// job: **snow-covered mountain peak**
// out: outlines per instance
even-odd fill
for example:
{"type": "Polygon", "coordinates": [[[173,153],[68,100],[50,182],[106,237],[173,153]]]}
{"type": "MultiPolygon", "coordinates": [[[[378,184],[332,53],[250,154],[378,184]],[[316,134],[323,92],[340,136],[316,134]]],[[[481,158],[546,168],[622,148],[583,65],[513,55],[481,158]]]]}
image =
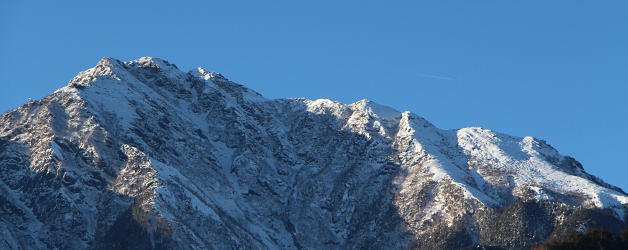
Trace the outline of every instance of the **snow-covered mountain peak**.
{"type": "Polygon", "coordinates": [[[165,60],[159,58],[147,57],[143,57],[131,61],[125,62],[125,65],[130,66],[130,69],[137,68],[147,70],[152,73],[157,73],[176,82],[185,75],[176,65],[172,64],[165,60]]]}
{"type": "Polygon", "coordinates": [[[401,113],[398,111],[390,107],[378,104],[370,100],[364,99],[351,104],[352,107],[364,110],[370,114],[380,119],[385,120],[393,120],[397,119],[401,117],[401,113]]]}
{"type": "Polygon", "coordinates": [[[348,108],[343,104],[339,102],[328,99],[322,99],[310,100],[305,98],[295,99],[298,101],[303,101],[306,105],[309,112],[317,113],[319,114],[328,113],[332,114],[338,118],[342,119],[348,114],[347,112],[348,108]]]}
{"type": "Polygon", "coordinates": [[[91,86],[91,84],[99,79],[111,78],[119,81],[123,80],[128,81],[138,80],[143,81],[145,77],[154,78],[162,78],[163,80],[156,79],[163,82],[166,79],[173,83],[179,82],[180,79],[184,77],[184,73],[180,71],[176,65],[172,64],[165,60],[151,57],[144,57],[134,60],[125,62],[109,57],[104,57],[93,67],[80,73],[69,82],[69,85],[74,86],[74,85],[91,86]]]}
{"type": "Polygon", "coordinates": [[[119,66],[122,65],[122,62],[121,62],[117,59],[109,57],[103,57],[102,59],[97,62],[96,66],[113,67],[119,66]]]}
{"type": "Polygon", "coordinates": [[[191,75],[202,78],[205,80],[220,81],[224,82],[229,81],[229,80],[221,74],[216,72],[212,72],[208,71],[201,67],[196,68],[198,69],[192,70],[190,72],[191,75]]]}
{"type": "Polygon", "coordinates": [[[167,61],[159,58],[149,57],[141,57],[141,58],[126,62],[126,64],[132,65],[136,64],[142,67],[149,67],[162,68],[173,67],[177,67],[172,64],[171,64],[167,61]]]}
{"type": "Polygon", "coordinates": [[[68,86],[90,86],[92,82],[96,81],[100,76],[100,78],[105,77],[112,78],[117,80],[121,80],[121,75],[125,75],[124,64],[119,61],[119,60],[108,57],[103,57],[94,67],[81,72],[71,80],[69,81],[68,86]]]}

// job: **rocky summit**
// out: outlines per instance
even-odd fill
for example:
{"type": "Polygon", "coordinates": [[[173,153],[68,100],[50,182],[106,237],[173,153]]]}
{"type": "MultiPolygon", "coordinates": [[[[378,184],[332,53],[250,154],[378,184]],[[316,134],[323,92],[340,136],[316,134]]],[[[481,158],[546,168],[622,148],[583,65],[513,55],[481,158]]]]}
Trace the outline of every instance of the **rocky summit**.
{"type": "Polygon", "coordinates": [[[477,127],[443,131],[412,112],[400,112],[368,100],[346,104],[324,99],[269,99],[218,74],[199,68],[185,73],[166,60],[145,57],[127,62],[105,57],[94,67],[80,73],[66,86],[39,100],[33,100],[0,116],[0,249],[407,249],[451,249],[480,246],[510,248],[524,248],[566,233],[596,227],[618,230],[626,225],[628,194],[587,173],[579,162],[558,152],[546,142],[532,137],[516,137],[477,127]]]}

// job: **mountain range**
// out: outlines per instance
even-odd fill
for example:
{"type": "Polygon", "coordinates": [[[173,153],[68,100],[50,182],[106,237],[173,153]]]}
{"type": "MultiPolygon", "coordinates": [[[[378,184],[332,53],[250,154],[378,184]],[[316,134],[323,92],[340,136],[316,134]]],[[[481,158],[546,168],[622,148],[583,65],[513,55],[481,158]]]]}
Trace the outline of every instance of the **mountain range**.
{"type": "Polygon", "coordinates": [[[628,194],[585,171],[582,165],[572,157],[562,155],[545,141],[530,137],[517,137],[478,127],[445,130],[408,111],[403,112],[365,99],[348,105],[325,99],[270,99],[219,74],[198,68],[185,73],[166,60],[145,57],[127,62],[105,57],[92,68],[81,72],[64,87],[39,100],[33,100],[0,116],[0,249],[392,249],[451,249],[480,246],[508,248],[527,248],[551,238],[595,227],[618,230],[626,226],[628,194]]]}

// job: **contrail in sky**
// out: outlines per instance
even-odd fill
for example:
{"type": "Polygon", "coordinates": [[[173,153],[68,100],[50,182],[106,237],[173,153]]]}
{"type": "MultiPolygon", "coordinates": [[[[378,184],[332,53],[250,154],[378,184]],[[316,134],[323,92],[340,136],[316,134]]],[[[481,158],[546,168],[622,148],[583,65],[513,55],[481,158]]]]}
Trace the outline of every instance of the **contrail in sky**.
{"type": "Polygon", "coordinates": [[[418,75],[425,78],[428,78],[442,80],[452,81],[455,80],[454,78],[443,76],[429,74],[419,73],[418,75]]]}

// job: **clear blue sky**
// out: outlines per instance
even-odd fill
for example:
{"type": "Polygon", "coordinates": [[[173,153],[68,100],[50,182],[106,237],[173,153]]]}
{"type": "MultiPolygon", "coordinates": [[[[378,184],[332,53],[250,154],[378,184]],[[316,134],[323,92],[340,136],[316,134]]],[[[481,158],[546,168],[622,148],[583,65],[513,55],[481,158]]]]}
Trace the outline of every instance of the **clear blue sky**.
{"type": "Polygon", "coordinates": [[[16,107],[31,98],[38,99],[65,85],[78,72],[91,67],[104,55],[125,60],[146,56],[165,58],[187,71],[197,66],[218,72],[271,98],[291,97],[328,98],[348,103],[365,98],[402,110],[409,110],[426,118],[441,128],[479,126],[518,136],[529,135],[546,140],[563,154],[571,155],[584,164],[586,170],[628,191],[628,3],[624,1],[431,1],[249,1],[200,2],[114,1],[9,1],[0,1],[0,113],[16,107]]]}

